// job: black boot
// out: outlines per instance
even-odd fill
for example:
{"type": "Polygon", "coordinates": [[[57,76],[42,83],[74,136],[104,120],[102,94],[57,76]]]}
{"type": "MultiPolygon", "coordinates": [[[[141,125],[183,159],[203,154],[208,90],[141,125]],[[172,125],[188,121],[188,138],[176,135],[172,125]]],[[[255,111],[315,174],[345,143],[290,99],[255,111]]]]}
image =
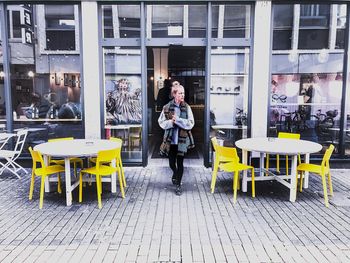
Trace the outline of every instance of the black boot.
{"type": "Polygon", "coordinates": [[[181,185],[177,185],[176,187],[175,194],[179,196],[182,195],[182,190],[181,185]]]}
{"type": "Polygon", "coordinates": [[[172,177],[172,181],[173,185],[177,185],[178,184],[177,181],[175,173],[174,173],[172,177]]]}

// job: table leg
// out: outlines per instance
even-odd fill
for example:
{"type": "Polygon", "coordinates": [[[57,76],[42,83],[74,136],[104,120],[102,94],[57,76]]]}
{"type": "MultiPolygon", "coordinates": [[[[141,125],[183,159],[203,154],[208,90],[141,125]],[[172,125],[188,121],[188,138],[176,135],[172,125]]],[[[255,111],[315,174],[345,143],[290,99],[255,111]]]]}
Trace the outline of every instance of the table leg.
{"type": "Polygon", "coordinates": [[[264,167],[264,155],[266,155],[262,152],[260,152],[260,157],[259,162],[260,162],[259,166],[260,176],[263,176],[264,175],[263,171],[264,167]]]}
{"type": "MultiPolygon", "coordinates": [[[[243,171],[242,186],[242,192],[247,192],[247,170],[245,170],[243,171]]],[[[248,160],[247,156],[248,154],[246,150],[242,150],[242,160],[243,164],[247,164],[247,158],[248,160]]]]}
{"type": "MultiPolygon", "coordinates": [[[[111,176],[111,191],[112,193],[116,193],[116,173],[112,173],[111,176]]],[[[116,161],[114,158],[112,161],[112,167],[116,167],[116,161]]]]}
{"type": "Polygon", "coordinates": [[[296,198],[296,182],[297,164],[297,155],[293,155],[292,158],[291,166],[291,170],[290,191],[290,200],[291,202],[295,202],[296,198]]]}
{"type": "Polygon", "coordinates": [[[65,158],[65,172],[66,190],[66,204],[67,206],[71,206],[72,205],[72,201],[71,178],[70,160],[69,158],[65,158]]]}
{"type": "MultiPolygon", "coordinates": [[[[304,179],[303,188],[308,188],[309,180],[309,172],[305,171],[307,172],[304,172],[304,179]]],[[[309,163],[310,158],[310,154],[305,154],[305,163],[309,163]]]]}
{"type": "MultiPolygon", "coordinates": [[[[50,177],[46,176],[45,181],[45,191],[46,193],[50,192],[50,187],[49,178],[50,177]]],[[[45,155],[43,156],[44,158],[44,162],[47,167],[49,164],[49,156],[45,155]]]]}

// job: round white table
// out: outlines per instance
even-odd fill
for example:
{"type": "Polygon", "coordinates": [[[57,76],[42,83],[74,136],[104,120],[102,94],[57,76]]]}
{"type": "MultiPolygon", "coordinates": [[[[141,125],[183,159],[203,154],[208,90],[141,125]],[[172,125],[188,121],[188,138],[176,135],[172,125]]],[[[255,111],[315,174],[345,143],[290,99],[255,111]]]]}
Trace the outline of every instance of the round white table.
{"type": "MultiPolygon", "coordinates": [[[[72,197],[71,192],[80,184],[78,179],[73,185],[71,182],[71,175],[70,158],[75,157],[90,157],[97,156],[98,151],[114,149],[114,148],[121,147],[118,143],[109,140],[83,139],[75,139],[73,140],[68,140],[49,142],[43,143],[34,147],[34,150],[39,151],[44,157],[45,162],[47,165],[49,156],[55,157],[59,157],[64,158],[65,162],[65,172],[66,194],[66,203],[69,207],[72,203],[72,197]]],[[[116,175],[115,173],[111,175],[111,192],[114,193],[116,192],[116,175]]],[[[48,178],[45,182],[45,191],[48,192],[50,191],[49,181],[48,178]]],[[[112,163],[113,166],[115,166],[115,159],[112,163]]]]}
{"type": "MultiPolygon", "coordinates": [[[[286,186],[290,189],[290,201],[294,202],[296,198],[296,184],[297,162],[297,158],[298,154],[305,155],[305,162],[309,163],[310,154],[318,152],[322,149],[322,145],[311,141],[290,139],[274,138],[249,138],[236,141],[235,143],[238,148],[242,149],[242,162],[247,164],[247,153],[248,151],[260,153],[260,176],[255,178],[256,181],[271,180],[276,180],[286,186]],[[291,169],[291,173],[289,176],[285,175],[277,175],[264,169],[264,153],[273,154],[278,154],[287,155],[292,157],[291,169]],[[262,176],[263,172],[273,176],[262,176]],[[290,182],[285,181],[290,179],[290,182]]],[[[242,188],[243,193],[247,191],[247,181],[251,179],[247,177],[247,172],[245,171],[243,175],[242,188]]],[[[308,188],[308,173],[305,173],[305,179],[304,188],[308,188]]]]}

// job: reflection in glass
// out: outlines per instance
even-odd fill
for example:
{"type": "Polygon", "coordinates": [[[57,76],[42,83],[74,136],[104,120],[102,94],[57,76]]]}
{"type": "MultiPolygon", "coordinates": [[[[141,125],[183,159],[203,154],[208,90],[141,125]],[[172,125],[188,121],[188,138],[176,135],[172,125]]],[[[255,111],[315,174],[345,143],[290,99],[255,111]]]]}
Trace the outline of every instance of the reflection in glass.
{"type": "Polygon", "coordinates": [[[180,5],[153,5],[147,7],[152,9],[152,14],[151,20],[152,28],[152,35],[147,37],[154,37],[152,38],[163,37],[183,37],[184,25],[184,6],[180,5]]]}
{"type": "Polygon", "coordinates": [[[103,5],[102,8],[103,38],[140,38],[140,5],[103,5]]]}
{"type": "MultiPolygon", "coordinates": [[[[6,115],[5,98],[4,81],[5,73],[4,75],[3,62],[3,56],[1,55],[0,58],[0,131],[4,130],[6,127],[6,115]]],[[[1,24],[1,20],[0,23],[0,54],[2,54],[3,54],[2,39],[1,24]]],[[[0,6],[0,12],[2,11],[0,6]]]]}
{"type": "Polygon", "coordinates": [[[329,49],[344,49],[344,26],[346,22],[346,5],[332,5],[328,4],[320,5],[313,4],[301,5],[276,5],[272,7],[274,11],[273,23],[274,27],[273,36],[273,49],[290,49],[290,52],[274,52],[272,56],[271,71],[272,71],[270,91],[269,130],[269,136],[277,136],[280,131],[296,133],[301,133],[301,138],[321,143],[326,148],[331,143],[335,145],[337,153],[339,149],[339,138],[341,110],[343,64],[344,54],[341,50],[337,52],[329,52],[329,49]],[[284,26],[291,29],[291,22],[299,18],[299,26],[293,26],[292,30],[298,30],[297,34],[289,32],[294,38],[285,37],[284,43],[279,30],[284,26]],[[296,49],[308,49],[307,52],[296,49]],[[331,17],[334,18],[331,23],[331,17]]]}
{"type": "Polygon", "coordinates": [[[303,5],[300,5],[299,40],[298,45],[299,49],[316,49],[329,48],[329,35],[330,15],[331,5],[307,4],[303,5]]]}
{"type": "MultiPolygon", "coordinates": [[[[9,38],[10,51],[10,64],[12,103],[14,122],[14,129],[26,127],[31,129],[27,140],[29,145],[33,146],[52,137],[63,137],[72,136],[78,138],[83,136],[82,121],[80,74],[80,56],[76,49],[77,38],[75,38],[78,20],[78,5],[7,5],[8,12],[18,11],[22,14],[29,13],[29,17],[21,27],[25,30],[21,30],[20,41],[9,38]],[[33,40],[34,35],[38,41],[33,40]]],[[[9,23],[9,29],[14,28],[15,24],[9,23]]]]}
{"type": "Polygon", "coordinates": [[[191,38],[202,38],[206,37],[206,33],[207,13],[207,7],[204,5],[189,5],[188,8],[188,23],[189,27],[188,32],[188,37],[191,38]]]}
{"type": "Polygon", "coordinates": [[[293,24],[293,5],[275,5],[274,8],[273,32],[274,37],[273,40],[273,49],[276,50],[286,50],[291,49],[291,43],[293,24]]]}
{"type": "Polygon", "coordinates": [[[112,137],[118,137],[123,139],[123,144],[122,153],[128,161],[139,162],[141,159],[141,155],[142,137],[141,139],[142,125],[141,80],[141,54],[140,49],[129,49],[125,47],[123,49],[117,48],[104,48],[104,82],[105,110],[104,114],[105,118],[105,134],[106,138],[112,137]]]}
{"type": "Polygon", "coordinates": [[[207,5],[147,5],[147,38],[204,38],[206,37],[207,9],[207,5]]]}
{"type": "Polygon", "coordinates": [[[247,137],[248,113],[248,83],[249,61],[249,49],[223,49],[219,47],[212,48],[211,59],[211,75],[210,98],[210,137],[215,136],[224,141],[224,145],[233,146],[235,141],[247,137]]]}
{"type": "MultiPolygon", "coordinates": [[[[349,104],[350,100],[350,89],[347,89],[346,94],[347,92],[346,97],[345,112],[346,112],[345,116],[344,141],[345,154],[348,156],[350,156],[350,108],[349,104]]],[[[350,83],[348,81],[348,88],[350,83]]]]}
{"type": "Polygon", "coordinates": [[[46,40],[46,50],[76,50],[75,30],[76,24],[74,12],[75,6],[73,5],[45,5],[46,40]]]}
{"type": "Polygon", "coordinates": [[[212,10],[212,38],[250,38],[250,27],[251,5],[213,5],[212,10]]]}

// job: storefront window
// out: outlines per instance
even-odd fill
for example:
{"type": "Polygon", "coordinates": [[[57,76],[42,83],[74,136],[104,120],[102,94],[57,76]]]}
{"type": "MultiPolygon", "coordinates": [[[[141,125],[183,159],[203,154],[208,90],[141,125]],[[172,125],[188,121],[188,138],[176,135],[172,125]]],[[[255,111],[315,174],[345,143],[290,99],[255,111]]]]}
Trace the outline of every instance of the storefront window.
{"type": "MultiPolygon", "coordinates": [[[[1,28],[2,30],[1,20],[0,22],[0,67],[0,131],[5,130],[6,128],[6,113],[5,100],[4,81],[5,73],[4,75],[3,62],[3,54],[2,35],[1,28]]],[[[0,8],[0,13],[2,13],[1,6],[0,8]]]]}
{"type": "Polygon", "coordinates": [[[115,47],[116,48],[104,48],[104,90],[105,106],[104,111],[105,133],[106,138],[112,137],[118,137],[123,139],[123,145],[122,149],[123,161],[141,162],[142,154],[142,111],[141,94],[142,90],[141,85],[141,50],[134,47],[132,49],[115,47]]]}
{"type": "Polygon", "coordinates": [[[103,38],[140,38],[140,5],[103,5],[102,8],[103,38]]]}
{"type": "MultiPolygon", "coordinates": [[[[79,20],[77,16],[78,5],[8,5],[8,12],[19,11],[21,16],[21,41],[9,39],[10,51],[11,90],[14,121],[14,129],[23,128],[29,128],[28,144],[33,146],[52,137],[61,137],[72,136],[77,138],[82,137],[84,133],[82,123],[80,58],[79,51],[74,51],[76,42],[75,31],[79,20]]],[[[9,29],[15,28],[10,19],[9,29]]]]}
{"type": "Polygon", "coordinates": [[[329,34],[329,30],[335,32],[344,22],[344,17],[339,16],[339,9],[346,13],[346,5],[339,5],[333,8],[334,5],[300,5],[300,25],[298,29],[295,25],[290,33],[299,44],[299,49],[287,48],[293,46],[293,39],[283,38],[278,30],[281,23],[282,10],[298,10],[295,4],[292,9],[290,5],[274,5],[274,25],[273,38],[274,48],[289,49],[288,51],[273,50],[270,102],[269,136],[277,136],[280,131],[292,132],[301,134],[301,138],[318,142],[326,147],[331,143],[335,145],[337,151],[339,147],[339,135],[341,111],[343,63],[343,50],[336,49],[336,42],[344,44],[344,38],[340,39],[340,34],[329,34]],[[333,28],[329,26],[330,13],[340,19],[338,24],[334,23],[333,28]],[[316,26],[317,30],[309,31],[316,26]],[[281,40],[288,43],[280,43],[281,40]],[[300,50],[305,48],[309,51],[300,50]],[[332,49],[327,48],[332,45],[332,49]]]}
{"type": "MultiPolygon", "coordinates": [[[[348,102],[344,105],[346,105],[345,110],[346,113],[345,118],[346,118],[345,123],[345,133],[344,140],[345,154],[349,156],[350,156],[350,104],[349,106],[350,100],[350,90],[349,88],[347,89],[346,102],[348,102]]],[[[350,86],[350,80],[348,83],[348,87],[350,86]]]]}
{"type": "Polygon", "coordinates": [[[206,35],[206,5],[147,5],[147,27],[151,28],[151,30],[147,30],[147,37],[150,38],[204,38],[206,35]]]}
{"type": "Polygon", "coordinates": [[[210,137],[216,136],[226,146],[234,146],[234,142],[240,139],[247,137],[248,119],[248,84],[249,62],[249,48],[242,49],[214,47],[211,53],[211,75],[210,98],[210,137]]]}
{"type": "Polygon", "coordinates": [[[212,38],[250,38],[250,27],[251,5],[213,5],[212,10],[212,38]]]}

